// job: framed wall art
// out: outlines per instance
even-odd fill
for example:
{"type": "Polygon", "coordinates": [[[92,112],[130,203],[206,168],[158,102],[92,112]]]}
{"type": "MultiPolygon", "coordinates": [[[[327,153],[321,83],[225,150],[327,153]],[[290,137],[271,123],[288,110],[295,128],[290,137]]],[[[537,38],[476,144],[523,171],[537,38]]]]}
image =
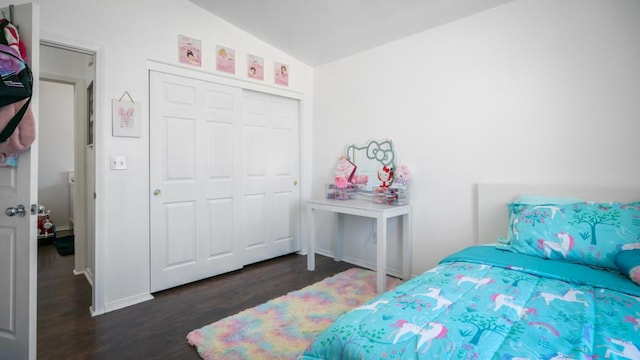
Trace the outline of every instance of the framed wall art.
{"type": "Polygon", "coordinates": [[[127,91],[125,92],[119,100],[113,99],[112,102],[112,124],[113,136],[124,137],[141,137],[141,126],[140,103],[134,101],[127,91]],[[123,99],[126,94],[129,99],[123,99]]]}
{"type": "Polygon", "coordinates": [[[288,82],[289,68],[286,64],[283,64],[278,62],[274,62],[274,75],[275,79],[274,80],[275,84],[279,85],[288,86],[288,82]]]}
{"type": "Polygon", "coordinates": [[[179,58],[179,62],[185,64],[197,66],[201,66],[201,41],[197,39],[191,38],[183,35],[179,35],[178,42],[179,58]]]}
{"type": "Polygon", "coordinates": [[[235,74],[235,51],[236,50],[221,46],[216,46],[216,70],[232,74],[235,74]]]}
{"type": "Polygon", "coordinates": [[[261,57],[249,54],[247,56],[247,76],[252,79],[260,80],[264,80],[264,59],[261,57]]]}

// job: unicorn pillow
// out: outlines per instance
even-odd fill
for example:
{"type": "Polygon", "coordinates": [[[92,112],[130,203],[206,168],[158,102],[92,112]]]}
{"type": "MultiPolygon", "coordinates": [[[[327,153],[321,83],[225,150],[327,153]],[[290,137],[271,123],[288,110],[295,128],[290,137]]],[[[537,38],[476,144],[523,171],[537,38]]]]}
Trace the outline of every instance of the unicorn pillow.
{"type": "Polygon", "coordinates": [[[508,203],[509,217],[508,238],[503,246],[512,251],[557,260],[615,269],[614,258],[624,244],[640,242],[640,202],[628,203],[593,203],[581,202],[569,204],[548,204],[536,205],[517,203],[508,203]]]}

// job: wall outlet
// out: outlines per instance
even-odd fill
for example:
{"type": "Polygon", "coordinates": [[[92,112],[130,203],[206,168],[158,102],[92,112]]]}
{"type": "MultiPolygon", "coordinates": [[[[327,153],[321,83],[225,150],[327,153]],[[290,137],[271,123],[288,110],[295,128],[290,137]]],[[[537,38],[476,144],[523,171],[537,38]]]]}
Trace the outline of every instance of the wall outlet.
{"type": "Polygon", "coordinates": [[[112,156],[110,161],[112,170],[123,170],[127,169],[127,165],[126,158],[125,156],[112,156]]]}

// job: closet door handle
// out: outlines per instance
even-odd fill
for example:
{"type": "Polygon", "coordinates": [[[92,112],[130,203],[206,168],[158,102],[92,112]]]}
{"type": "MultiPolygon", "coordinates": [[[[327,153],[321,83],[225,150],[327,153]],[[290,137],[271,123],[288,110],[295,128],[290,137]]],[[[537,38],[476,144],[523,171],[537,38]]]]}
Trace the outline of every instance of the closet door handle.
{"type": "Polygon", "coordinates": [[[159,196],[161,193],[162,192],[158,189],[156,189],[155,191],[154,189],[153,195],[155,196],[159,196]]]}

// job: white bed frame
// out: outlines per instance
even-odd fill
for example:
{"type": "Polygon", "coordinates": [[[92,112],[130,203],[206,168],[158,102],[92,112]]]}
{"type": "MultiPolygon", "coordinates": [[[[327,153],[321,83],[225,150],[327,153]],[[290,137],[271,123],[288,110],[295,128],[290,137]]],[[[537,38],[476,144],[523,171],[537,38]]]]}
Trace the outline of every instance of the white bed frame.
{"type": "Polygon", "coordinates": [[[512,201],[519,195],[533,195],[576,198],[587,201],[606,202],[625,202],[640,201],[640,187],[616,187],[594,186],[548,185],[502,184],[477,184],[477,211],[476,238],[477,244],[489,244],[496,243],[499,237],[506,237],[508,222],[506,204],[512,201]]]}

